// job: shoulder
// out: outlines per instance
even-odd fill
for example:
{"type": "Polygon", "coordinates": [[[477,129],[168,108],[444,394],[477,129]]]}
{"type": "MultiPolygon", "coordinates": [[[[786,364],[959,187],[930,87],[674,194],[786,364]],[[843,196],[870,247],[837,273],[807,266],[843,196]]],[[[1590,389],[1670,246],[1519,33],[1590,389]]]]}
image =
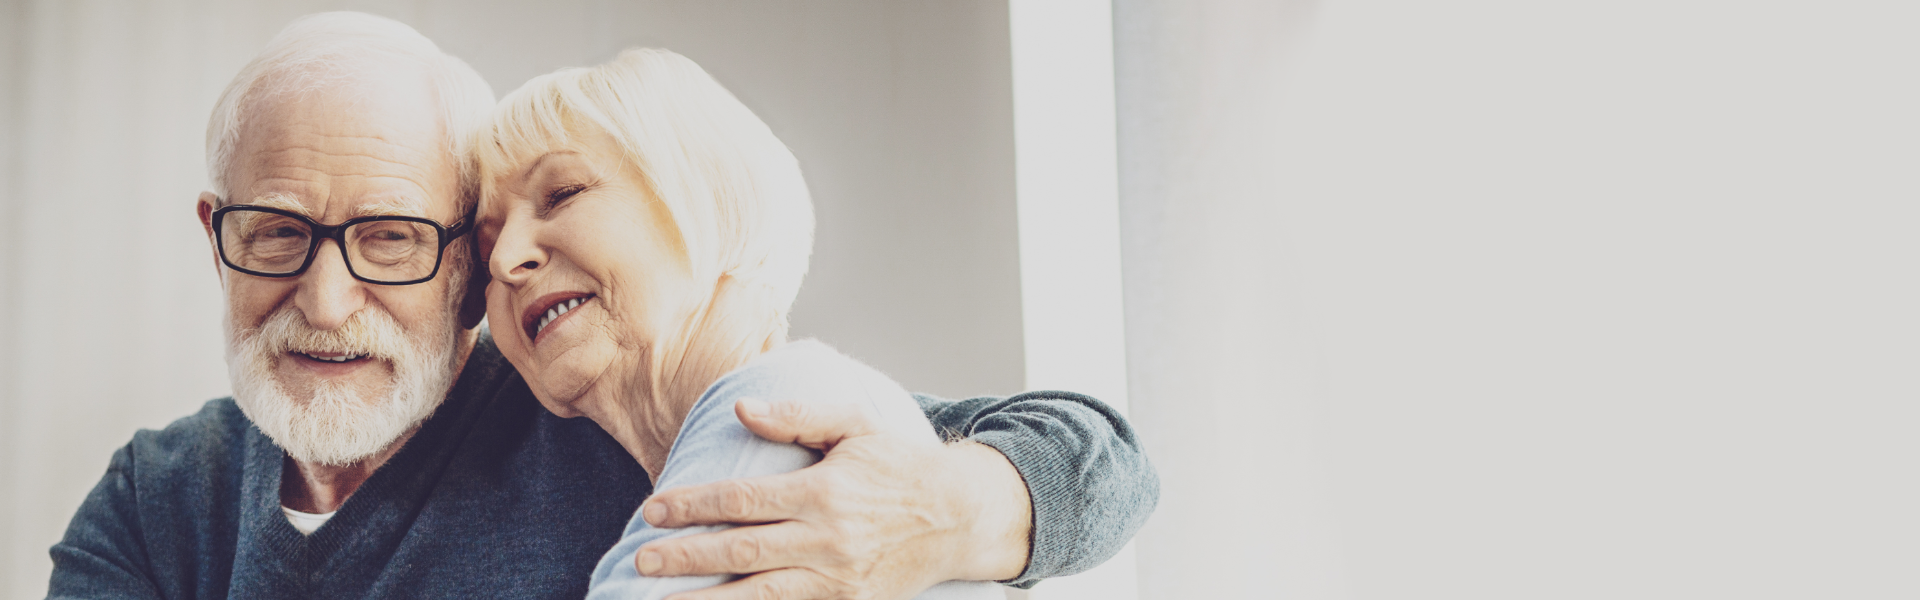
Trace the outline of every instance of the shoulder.
{"type": "Polygon", "coordinates": [[[262,438],[230,398],[208,401],[199,411],[158,430],[141,430],[113,454],[105,475],[73,518],[65,544],[145,548],[126,552],[159,552],[150,558],[154,563],[179,565],[177,554],[192,555],[192,550],[229,534],[246,471],[250,435],[262,438]],[[219,533],[206,536],[209,526],[219,533]]]}
{"type": "Polygon", "coordinates": [[[786,344],[754,359],[745,365],[723,376],[708,389],[707,395],[756,397],[767,400],[797,401],[807,403],[845,403],[851,396],[896,395],[911,400],[910,396],[878,371],[815,340],[803,340],[786,344]]]}
{"type": "Polygon", "coordinates": [[[137,432],[115,461],[115,466],[122,468],[133,467],[150,474],[179,473],[223,467],[235,463],[242,454],[252,425],[231,397],[208,401],[197,413],[178,419],[161,430],[142,430],[137,432]]]}
{"type": "Polygon", "coordinates": [[[889,431],[936,441],[931,428],[912,397],[885,376],[817,341],[793,342],[757,357],[711,384],[687,414],[673,442],[664,470],[657,481],[659,489],[744,477],[762,476],[798,470],[820,459],[818,453],[793,444],[770,442],[748,431],[735,415],[735,405],[745,399],[824,406],[848,406],[860,411],[889,431]]]}
{"type": "Polygon", "coordinates": [[[230,397],[206,402],[200,410],[157,430],[141,430],[114,453],[106,474],[76,510],[60,543],[50,551],[55,568],[50,585],[60,597],[187,597],[199,589],[213,596],[225,596],[234,565],[247,484],[276,485],[280,452],[254,427],[230,397]]]}
{"type": "MultiPolygon", "coordinates": [[[[177,420],[162,429],[137,431],[129,442],[113,454],[103,481],[122,481],[128,495],[121,499],[142,514],[171,514],[180,519],[194,521],[212,514],[228,514],[230,506],[237,500],[250,470],[250,449],[271,442],[253,426],[230,397],[208,401],[200,411],[177,420]]],[[[149,527],[168,528],[176,525],[149,523],[149,527]]]]}
{"type": "Polygon", "coordinates": [[[702,413],[723,412],[731,418],[733,403],[746,398],[813,405],[850,405],[858,407],[891,429],[931,435],[932,431],[915,399],[886,375],[816,340],[804,340],[789,343],[760,356],[717,380],[703,395],[689,419],[700,418],[702,413]]]}

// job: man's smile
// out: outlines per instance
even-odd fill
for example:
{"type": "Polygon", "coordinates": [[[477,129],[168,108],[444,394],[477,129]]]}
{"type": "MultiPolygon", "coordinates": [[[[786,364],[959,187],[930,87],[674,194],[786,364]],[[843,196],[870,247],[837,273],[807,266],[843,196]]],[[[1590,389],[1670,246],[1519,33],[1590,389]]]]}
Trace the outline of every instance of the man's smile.
{"type": "Polygon", "coordinates": [[[303,352],[297,351],[291,352],[298,356],[318,361],[337,363],[341,363],[364,359],[370,356],[370,353],[357,353],[359,354],[345,353],[303,352]]]}
{"type": "Polygon", "coordinates": [[[301,370],[326,379],[349,376],[378,361],[370,352],[327,352],[291,350],[284,353],[301,370]]]}

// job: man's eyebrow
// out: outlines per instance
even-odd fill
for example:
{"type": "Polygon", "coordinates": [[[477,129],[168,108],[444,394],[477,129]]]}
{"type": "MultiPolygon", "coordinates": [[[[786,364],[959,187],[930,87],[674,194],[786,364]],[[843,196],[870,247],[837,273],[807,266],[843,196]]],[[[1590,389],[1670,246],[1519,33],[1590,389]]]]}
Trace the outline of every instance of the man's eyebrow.
{"type": "Polygon", "coordinates": [[[403,198],[385,197],[359,205],[354,209],[352,217],[373,216],[402,216],[426,218],[425,213],[419,207],[420,203],[403,198]]]}
{"type": "Polygon", "coordinates": [[[306,206],[287,194],[279,193],[270,193],[253,198],[248,204],[252,205],[289,211],[312,218],[310,211],[306,206]]]}
{"type": "MultiPolygon", "coordinates": [[[[374,216],[404,216],[425,218],[424,212],[419,207],[420,203],[404,197],[383,197],[361,204],[355,208],[351,217],[374,216]]],[[[271,193],[253,198],[249,204],[253,205],[290,211],[313,219],[310,209],[290,195],[281,193],[271,193]]]]}

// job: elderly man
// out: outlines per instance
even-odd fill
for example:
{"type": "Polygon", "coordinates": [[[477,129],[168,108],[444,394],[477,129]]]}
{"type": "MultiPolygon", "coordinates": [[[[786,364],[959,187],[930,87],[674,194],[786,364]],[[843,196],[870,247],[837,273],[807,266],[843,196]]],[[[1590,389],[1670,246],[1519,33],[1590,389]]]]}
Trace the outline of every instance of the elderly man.
{"type": "MultiPolygon", "coordinates": [[[[543,409],[477,324],[481,302],[467,235],[476,182],[460,160],[469,132],[491,107],[493,95],[477,74],[402,24],[361,14],[332,12],[297,20],[235,78],[215,108],[208,132],[210,188],[196,204],[225,290],[229,365],[234,393],[159,431],[142,431],[121,449],[53,552],[53,597],[217,598],[360,597],[581,597],[594,564],[651,489],[647,475],[624,450],[589,421],[561,419],[543,409]],[[380,250],[402,242],[420,244],[433,260],[399,261],[380,250]]],[[[830,442],[828,460],[790,475],[676,490],[648,500],[646,519],[664,528],[724,522],[760,524],[643,548],[641,567],[654,576],[787,571],[788,577],[749,577],[687,597],[905,597],[909,581],[988,578],[1022,585],[1091,567],[1116,552],[1150,512],[1158,485],[1126,422],[1095,400],[1061,392],[956,402],[919,398],[934,425],[965,439],[926,451],[871,434],[856,414],[804,413],[780,402],[745,425],[773,441],[830,442]]]]}

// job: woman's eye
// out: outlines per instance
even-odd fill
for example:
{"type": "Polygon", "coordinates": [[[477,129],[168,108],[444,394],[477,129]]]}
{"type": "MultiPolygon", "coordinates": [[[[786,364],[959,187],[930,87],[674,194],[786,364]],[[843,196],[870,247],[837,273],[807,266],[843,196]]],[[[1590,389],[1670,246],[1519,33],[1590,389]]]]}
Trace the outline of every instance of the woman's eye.
{"type": "Polygon", "coordinates": [[[547,195],[543,208],[551,209],[557,206],[566,200],[578,194],[584,190],[586,186],[582,185],[568,185],[551,190],[547,195]]]}

